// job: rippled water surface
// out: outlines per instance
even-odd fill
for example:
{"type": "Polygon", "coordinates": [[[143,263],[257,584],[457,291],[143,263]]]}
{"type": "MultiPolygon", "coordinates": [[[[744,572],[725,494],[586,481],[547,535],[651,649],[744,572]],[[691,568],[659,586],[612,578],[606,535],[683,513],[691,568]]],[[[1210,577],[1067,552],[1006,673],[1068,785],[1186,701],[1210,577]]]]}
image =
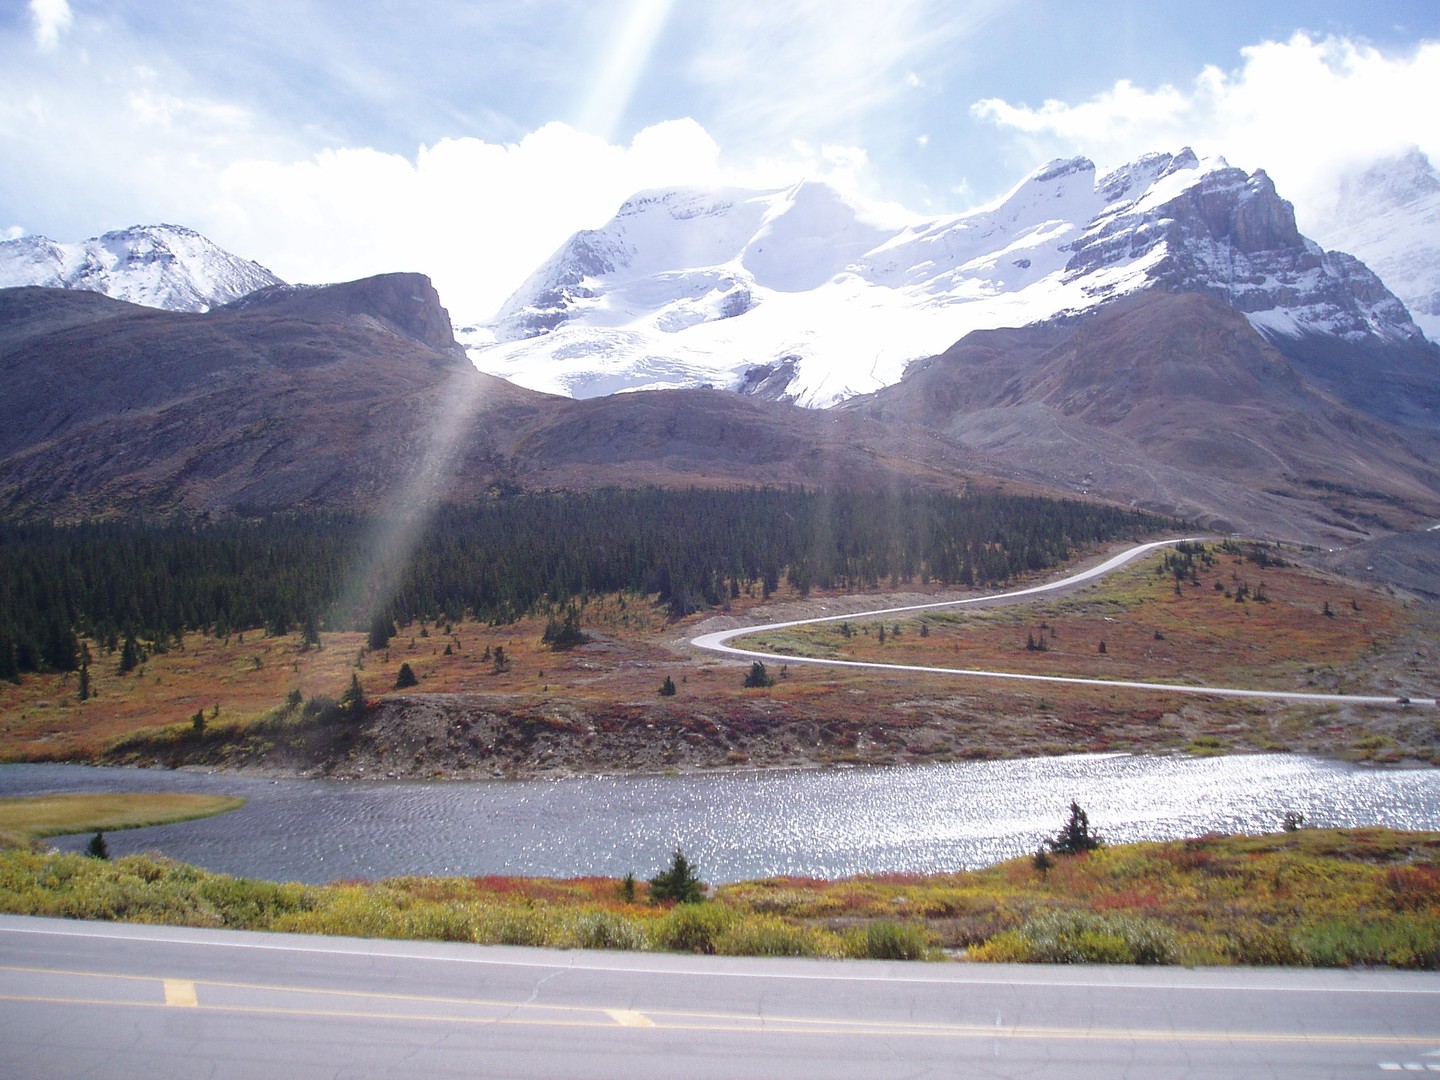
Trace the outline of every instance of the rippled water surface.
{"type": "MultiPolygon", "coordinates": [[[[932,872],[977,867],[1032,850],[1060,826],[1072,797],[1088,811],[1092,825],[1111,841],[1177,838],[1210,831],[1257,832],[1278,830],[1286,810],[1297,810],[1318,825],[1440,829],[1440,771],[1373,770],[1330,761],[1275,755],[1199,759],[1089,756],[878,769],[552,780],[424,783],[269,779],[229,775],[44,765],[0,765],[0,795],[53,791],[156,790],[236,794],[249,800],[242,810],[200,821],[106,835],[113,854],[152,850],[215,870],[279,880],[322,881],[407,874],[654,875],[681,846],[709,881],[725,881],[779,874],[831,877],[878,871],[932,872]]],[[[78,851],[88,837],[56,839],[56,846],[78,851]]]]}

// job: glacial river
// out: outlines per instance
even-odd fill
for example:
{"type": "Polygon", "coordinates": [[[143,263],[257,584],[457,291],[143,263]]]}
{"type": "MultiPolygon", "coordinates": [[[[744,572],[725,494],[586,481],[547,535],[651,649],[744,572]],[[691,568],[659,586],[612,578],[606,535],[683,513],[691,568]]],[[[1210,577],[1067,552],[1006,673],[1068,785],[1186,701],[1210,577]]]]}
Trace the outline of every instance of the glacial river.
{"type": "MultiPolygon", "coordinates": [[[[65,791],[154,790],[235,794],[249,800],[241,810],[201,821],[106,834],[112,855],[151,850],[218,871],[277,880],[317,882],[411,874],[472,875],[480,874],[653,876],[679,845],[710,882],[784,874],[836,877],[864,872],[934,872],[977,867],[1031,851],[1062,824],[1071,798],[1085,807],[1093,827],[1110,841],[1181,838],[1204,832],[1275,832],[1289,809],[1301,812],[1310,824],[1440,830],[1440,770],[1380,770],[1290,755],[1183,758],[1087,755],[1069,757],[873,769],[469,782],[286,780],[181,771],[122,770],[59,765],[0,765],[0,796],[65,791]]],[[[56,847],[79,851],[89,837],[56,838],[56,847]]]]}

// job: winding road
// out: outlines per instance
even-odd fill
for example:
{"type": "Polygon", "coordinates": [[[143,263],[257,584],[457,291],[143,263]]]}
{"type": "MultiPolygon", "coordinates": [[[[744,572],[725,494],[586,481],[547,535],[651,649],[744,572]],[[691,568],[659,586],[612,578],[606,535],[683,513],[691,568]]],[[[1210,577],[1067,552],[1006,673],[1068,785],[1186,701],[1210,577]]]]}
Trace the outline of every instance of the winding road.
{"type": "Polygon", "coordinates": [[[1305,692],[1135,681],[898,664],[799,656],[738,648],[727,643],[733,639],[745,635],[823,623],[1017,601],[1069,589],[1097,579],[1156,549],[1207,539],[1203,537],[1184,537],[1138,544],[1094,566],[1055,581],[1016,590],[961,599],[847,613],[734,628],[696,636],[690,643],[697,648],[754,660],[900,672],[912,672],[963,677],[1102,687],[1112,689],[1321,704],[1326,703],[1403,706],[1436,706],[1436,698],[1305,692]]]}

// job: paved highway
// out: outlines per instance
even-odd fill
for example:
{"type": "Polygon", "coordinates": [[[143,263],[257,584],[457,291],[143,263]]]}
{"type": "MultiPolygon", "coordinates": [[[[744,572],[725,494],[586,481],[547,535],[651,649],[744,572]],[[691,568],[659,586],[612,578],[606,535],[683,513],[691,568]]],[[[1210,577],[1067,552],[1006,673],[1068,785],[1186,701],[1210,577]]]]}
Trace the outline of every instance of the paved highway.
{"type": "Polygon", "coordinates": [[[734,628],[694,637],[690,644],[701,649],[747,658],[780,663],[915,672],[976,678],[1093,686],[1136,691],[1155,691],[1194,695],[1318,703],[1436,706],[1436,698],[1410,697],[1402,700],[1392,695],[1367,695],[1299,692],[1030,674],[987,670],[934,667],[807,657],[744,649],[727,644],[738,636],[808,625],[953,608],[1014,602],[1076,587],[1094,580],[1154,549],[1204,539],[1193,537],[1151,542],[1135,546],[1099,564],[1066,577],[1037,586],[957,600],[903,606],[734,628]]]}
{"type": "Polygon", "coordinates": [[[0,917],[0,1073],[9,1078],[183,1078],[442,1077],[589,1080],[682,1076],[688,1080],[1009,1077],[1371,1078],[1397,1072],[1440,1072],[1440,976],[1414,973],[1032,967],[747,960],[637,954],[588,953],[257,934],[0,917]]]}

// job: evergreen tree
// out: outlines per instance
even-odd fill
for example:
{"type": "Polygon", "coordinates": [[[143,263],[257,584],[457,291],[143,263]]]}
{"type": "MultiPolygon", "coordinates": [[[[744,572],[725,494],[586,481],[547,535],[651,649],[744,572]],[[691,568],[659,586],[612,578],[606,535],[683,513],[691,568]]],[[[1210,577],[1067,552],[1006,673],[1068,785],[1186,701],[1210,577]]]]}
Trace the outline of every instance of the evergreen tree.
{"type": "Polygon", "coordinates": [[[1089,852],[1102,846],[1103,841],[1099,835],[1091,832],[1087,814],[1076,802],[1072,800],[1068,820],[1054,839],[1048,841],[1049,848],[1055,855],[1071,855],[1089,852]]]}
{"type": "Polygon", "coordinates": [[[0,679],[18,684],[21,680],[19,666],[16,659],[16,652],[13,641],[8,635],[0,633],[0,679]]]}
{"type": "Polygon", "coordinates": [[[671,676],[667,675],[664,680],[659,690],[660,696],[674,696],[677,692],[677,688],[671,676]]]}
{"type": "Polygon", "coordinates": [[[144,658],[133,633],[128,632],[125,636],[118,667],[119,673],[123,675],[133,671],[144,658]]]}
{"type": "Polygon", "coordinates": [[[774,681],[769,675],[762,661],[755,660],[744,681],[744,688],[763,688],[772,686],[774,681]]]}
{"type": "Polygon", "coordinates": [[[563,621],[551,617],[542,636],[542,643],[554,650],[566,650],[585,643],[591,639],[580,629],[578,609],[572,604],[569,606],[563,621]]]}
{"type": "Polygon", "coordinates": [[[321,645],[319,621],[313,612],[307,612],[302,621],[301,634],[302,648],[318,647],[321,645]]]}
{"type": "Polygon", "coordinates": [[[92,838],[87,846],[86,853],[89,857],[104,860],[110,859],[107,843],[102,832],[97,832],[92,838]]]}
{"type": "Polygon", "coordinates": [[[408,662],[404,662],[400,667],[396,680],[395,689],[402,689],[417,686],[419,682],[408,662]]]}
{"type": "Polygon", "coordinates": [[[367,645],[370,650],[377,651],[384,649],[396,632],[394,624],[387,614],[377,613],[372,617],[367,637],[367,645]]]}
{"type": "Polygon", "coordinates": [[[649,896],[652,903],[672,902],[677,903],[699,903],[703,898],[703,884],[682,851],[677,848],[673,853],[671,867],[650,880],[649,896]]]}
{"type": "Polygon", "coordinates": [[[362,718],[367,706],[367,701],[358,680],[358,674],[352,673],[351,683],[341,697],[339,703],[342,715],[352,720],[358,720],[362,718]]]}

